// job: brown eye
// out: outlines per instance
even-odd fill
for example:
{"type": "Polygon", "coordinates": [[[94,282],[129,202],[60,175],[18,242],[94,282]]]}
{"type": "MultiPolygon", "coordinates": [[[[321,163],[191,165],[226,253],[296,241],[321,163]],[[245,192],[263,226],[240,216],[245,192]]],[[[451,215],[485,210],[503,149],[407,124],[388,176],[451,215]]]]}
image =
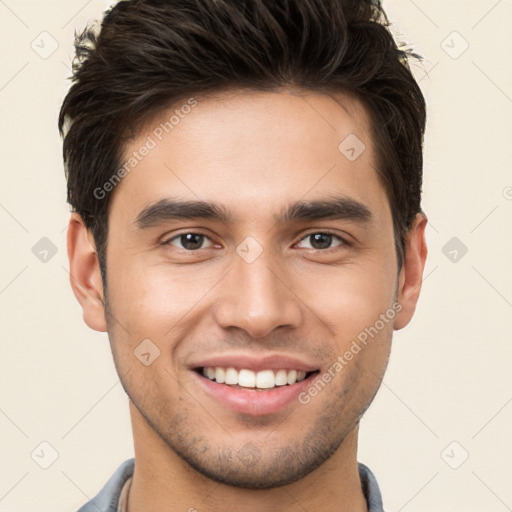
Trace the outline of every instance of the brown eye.
{"type": "Polygon", "coordinates": [[[184,233],[174,237],[167,242],[167,244],[177,246],[184,249],[188,251],[192,251],[196,250],[201,249],[205,240],[209,240],[208,236],[198,233],[184,233]],[[177,243],[181,244],[181,247],[177,244],[177,243]]]}
{"type": "Polygon", "coordinates": [[[339,245],[345,244],[345,241],[340,237],[331,233],[318,232],[316,233],[312,233],[308,235],[301,240],[301,243],[306,240],[310,241],[309,247],[306,246],[305,248],[309,248],[317,250],[324,250],[333,248],[339,245]],[[333,239],[334,241],[338,240],[338,243],[333,246],[333,239]]]}

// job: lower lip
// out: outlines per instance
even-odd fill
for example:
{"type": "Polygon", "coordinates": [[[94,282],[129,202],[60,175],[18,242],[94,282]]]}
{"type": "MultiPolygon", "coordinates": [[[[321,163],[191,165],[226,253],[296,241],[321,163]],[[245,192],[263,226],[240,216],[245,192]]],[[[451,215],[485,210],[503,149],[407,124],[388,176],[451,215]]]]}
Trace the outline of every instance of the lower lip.
{"type": "Polygon", "coordinates": [[[266,390],[244,389],[235,388],[224,384],[220,384],[205,377],[194,371],[194,375],[202,389],[225,407],[239,413],[257,416],[269,415],[280,411],[294,402],[299,404],[298,395],[305,389],[310,386],[312,381],[317,375],[317,373],[312,374],[306,379],[291,385],[279,386],[266,390]]]}

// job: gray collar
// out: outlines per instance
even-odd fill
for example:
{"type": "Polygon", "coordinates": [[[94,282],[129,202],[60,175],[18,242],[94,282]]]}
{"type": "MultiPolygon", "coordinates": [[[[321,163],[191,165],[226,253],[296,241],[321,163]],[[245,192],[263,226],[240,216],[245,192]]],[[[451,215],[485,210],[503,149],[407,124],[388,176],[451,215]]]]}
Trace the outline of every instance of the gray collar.
{"type": "MultiPolygon", "coordinates": [[[[100,492],[90,501],[81,507],[77,512],[117,512],[119,499],[124,485],[133,474],[134,470],[135,459],[131,458],[123,462],[111,477],[100,492]]],[[[378,484],[375,477],[369,468],[362,463],[358,463],[359,474],[363,491],[367,501],[368,508],[368,512],[383,512],[383,508],[381,495],[378,484]]]]}

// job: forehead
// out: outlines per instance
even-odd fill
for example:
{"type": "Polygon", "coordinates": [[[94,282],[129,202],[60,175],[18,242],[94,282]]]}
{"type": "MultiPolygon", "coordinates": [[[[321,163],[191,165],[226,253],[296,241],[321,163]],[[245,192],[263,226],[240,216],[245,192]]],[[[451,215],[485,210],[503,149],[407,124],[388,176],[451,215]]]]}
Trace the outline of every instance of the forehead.
{"type": "Polygon", "coordinates": [[[273,218],[284,204],[299,200],[315,200],[323,197],[343,194],[376,209],[386,208],[385,192],[375,169],[375,156],[368,115],[359,100],[344,94],[331,95],[297,91],[265,92],[234,90],[208,96],[185,99],[152,119],[126,148],[124,177],[113,193],[110,208],[122,207],[124,213],[134,218],[142,207],[168,197],[220,202],[232,211],[250,212],[253,219],[267,214],[273,218]]]}

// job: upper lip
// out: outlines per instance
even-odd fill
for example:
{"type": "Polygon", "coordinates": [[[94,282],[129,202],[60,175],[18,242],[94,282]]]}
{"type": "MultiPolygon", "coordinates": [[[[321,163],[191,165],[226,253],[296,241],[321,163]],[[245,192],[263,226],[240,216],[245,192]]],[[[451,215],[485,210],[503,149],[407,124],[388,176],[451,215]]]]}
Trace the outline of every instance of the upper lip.
{"type": "Polygon", "coordinates": [[[248,369],[256,372],[268,369],[277,370],[281,369],[290,370],[296,370],[308,372],[318,370],[318,367],[298,358],[280,354],[270,354],[263,356],[257,357],[244,354],[224,354],[207,357],[191,364],[191,369],[196,369],[206,367],[216,367],[242,369],[248,369]]]}

